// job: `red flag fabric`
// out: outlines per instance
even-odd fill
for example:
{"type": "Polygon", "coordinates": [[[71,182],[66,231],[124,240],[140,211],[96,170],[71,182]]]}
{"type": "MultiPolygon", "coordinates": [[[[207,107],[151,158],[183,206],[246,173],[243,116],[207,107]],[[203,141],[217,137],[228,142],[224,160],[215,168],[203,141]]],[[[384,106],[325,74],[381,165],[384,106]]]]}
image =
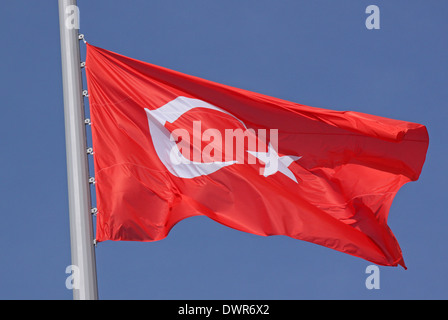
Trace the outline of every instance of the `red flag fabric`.
{"type": "Polygon", "coordinates": [[[387,224],[388,213],[395,194],[403,184],[418,179],[424,163],[429,140],[425,126],[351,111],[334,111],[307,106],[217,83],[123,56],[88,44],[87,49],[86,69],[91,116],[98,215],[96,235],[97,242],[108,240],[152,241],[164,239],[176,223],[190,216],[203,215],[231,228],[263,236],[283,235],[328,247],[381,265],[406,267],[399,244],[387,224]]]}

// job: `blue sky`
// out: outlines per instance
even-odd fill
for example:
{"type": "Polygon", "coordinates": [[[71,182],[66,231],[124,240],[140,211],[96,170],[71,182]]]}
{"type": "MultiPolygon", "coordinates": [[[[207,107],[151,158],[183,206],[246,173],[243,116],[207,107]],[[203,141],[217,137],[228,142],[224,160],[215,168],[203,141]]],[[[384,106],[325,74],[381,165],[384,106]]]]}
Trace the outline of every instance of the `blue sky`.
{"type": "MultiPolygon", "coordinates": [[[[430,144],[425,165],[419,181],[406,184],[396,196],[389,215],[389,225],[400,243],[408,269],[380,266],[380,290],[368,290],[365,286],[367,261],[309,243],[280,236],[262,237],[233,230],[204,217],[189,218],[176,225],[166,239],[155,243],[103,242],[96,248],[99,294],[101,299],[447,299],[448,271],[446,188],[447,131],[448,69],[448,3],[444,1],[368,0],[270,1],[260,0],[146,1],[78,0],[81,13],[81,31],[91,44],[135,58],[214,81],[317,107],[339,110],[351,110],[423,124],[429,129],[430,144]],[[380,7],[381,30],[367,30],[365,9],[370,3],[380,7]]],[[[57,1],[28,1],[2,2],[0,25],[0,88],[2,119],[0,130],[0,215],[0,299],[72,299],[72,292],[65,288],[65,269],[70,263],[69,225],[59,33],[57,1]]]]}

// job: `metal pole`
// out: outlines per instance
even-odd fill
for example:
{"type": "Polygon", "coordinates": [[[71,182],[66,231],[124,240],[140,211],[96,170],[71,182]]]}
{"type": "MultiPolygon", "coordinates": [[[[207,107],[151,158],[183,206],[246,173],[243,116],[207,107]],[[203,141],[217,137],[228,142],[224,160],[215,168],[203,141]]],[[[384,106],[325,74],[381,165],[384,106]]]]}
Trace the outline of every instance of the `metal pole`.
{"type": "Polygon", "coordinates": [[[98,300],[95,254],[93,240],[93,225],[91,213],[91,201],[90,194],[88,162],[86,150],[86,135],[82,82],[79,40],[78,29],[67,19],[72,19],[74,14],[78,14],[77,0],[59,0],[59,14],[62,68],[66,143],[67,169],[69,205],[70,236],[72,265],[77,272],[72,274],[74,278],[73,293],[73,300],[98,300]]]}

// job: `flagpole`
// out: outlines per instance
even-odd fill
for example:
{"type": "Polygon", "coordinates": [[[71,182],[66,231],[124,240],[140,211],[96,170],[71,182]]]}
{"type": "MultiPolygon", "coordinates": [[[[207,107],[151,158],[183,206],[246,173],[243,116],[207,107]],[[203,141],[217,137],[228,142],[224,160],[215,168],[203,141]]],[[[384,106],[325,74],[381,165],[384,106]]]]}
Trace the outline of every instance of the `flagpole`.
{"type": "Polygon", "coordinates": [[[72,273],[73,279],[73,300],[98,300],[98,295],[96,271],[95,252],[93,241],[93,224],[91,214],[91,204],[86,139],[85,121],[83,96],[79,39],[78,28],[73,24],[74,14],[78,15],[77,0],[58,0],[59,10],[60,33],[63,87],[66,146],[69,211],[72,273]]]}

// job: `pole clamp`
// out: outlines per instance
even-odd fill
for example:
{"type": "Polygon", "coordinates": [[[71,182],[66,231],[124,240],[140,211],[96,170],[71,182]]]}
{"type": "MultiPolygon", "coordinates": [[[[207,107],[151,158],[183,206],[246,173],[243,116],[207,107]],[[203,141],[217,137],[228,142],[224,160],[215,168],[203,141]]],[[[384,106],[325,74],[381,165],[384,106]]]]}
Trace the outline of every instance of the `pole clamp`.
{"type": "Polygon", "coordinates": [[[84,34],[78,34],[78,40],[82,40],[85,44],[87,43],[85,39],[84,34]]]}

